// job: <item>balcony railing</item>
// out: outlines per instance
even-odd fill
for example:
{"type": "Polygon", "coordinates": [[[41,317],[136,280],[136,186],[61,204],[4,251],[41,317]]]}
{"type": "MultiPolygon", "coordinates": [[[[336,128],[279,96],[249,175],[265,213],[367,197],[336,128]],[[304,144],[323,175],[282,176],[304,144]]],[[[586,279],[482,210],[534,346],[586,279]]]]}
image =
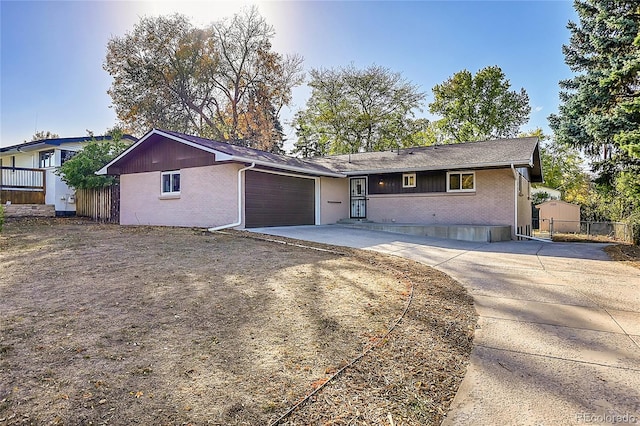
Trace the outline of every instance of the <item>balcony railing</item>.
{"type": "Polygon", "coordinates": [[[41,169],[10,167],[0,167],[0,204],[10,202],[14,204],[45,204],[46,186],[46,171],[41,169]]]}

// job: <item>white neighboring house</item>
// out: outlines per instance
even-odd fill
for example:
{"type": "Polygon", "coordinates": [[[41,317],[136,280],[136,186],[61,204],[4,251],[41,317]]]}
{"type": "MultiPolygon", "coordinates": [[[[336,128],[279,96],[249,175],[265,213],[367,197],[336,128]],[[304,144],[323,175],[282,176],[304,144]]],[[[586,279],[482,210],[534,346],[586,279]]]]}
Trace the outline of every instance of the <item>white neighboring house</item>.
{"type": "MultiPolygon", "coordinates": [[[[70,216],[75,215],[75,192],[73,188],[68,187],[61,177],[55,174],[56,169],[78,152],[87,144],[93,140],[101,141],[106,140],[111,140],[111,136],[86,136],[82,137],[58,138],[34,141],[6,147],[0,147],[0,204],[10,203],[15,204],[45,204],[54,206],[56,216],[70,216]]],[[[134,142],[138,139],[125,134],[122,139],[134,142]]]]}
{"type": "Polygon", "coordinates": [[[532,187],[531,190],[531,194],[532,198],[535,194],[542,193],[546,193],[550,196],[550,200],[560,200],[561,198],[561,191],[554,189],[542,186],[538,186],[536,187],[532,187]]]}

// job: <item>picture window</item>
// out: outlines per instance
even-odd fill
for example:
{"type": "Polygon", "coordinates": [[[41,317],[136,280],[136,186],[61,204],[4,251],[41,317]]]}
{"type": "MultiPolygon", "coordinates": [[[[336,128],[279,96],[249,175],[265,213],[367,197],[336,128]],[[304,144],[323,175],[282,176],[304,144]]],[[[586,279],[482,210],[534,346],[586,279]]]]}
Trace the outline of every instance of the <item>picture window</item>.
{"type": "Polygon", "coordinates": [[[475,191],[475,172],[449,172],[447,175],[447,192],[470,192],[475,191]]]}

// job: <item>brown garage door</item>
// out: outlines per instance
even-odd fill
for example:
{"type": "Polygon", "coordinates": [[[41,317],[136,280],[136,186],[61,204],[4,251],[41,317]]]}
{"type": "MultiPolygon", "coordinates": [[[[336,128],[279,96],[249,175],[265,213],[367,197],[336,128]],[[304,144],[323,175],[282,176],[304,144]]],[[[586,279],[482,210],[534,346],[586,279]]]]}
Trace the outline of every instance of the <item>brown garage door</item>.
{"type": "Polygon", "coordinates": [[[245,227],[249,228],[273,226],[302,225],[315,225],[315,183],[313,179],[293,177],[261,172],[247,171],[245,183],[245,227]]]}

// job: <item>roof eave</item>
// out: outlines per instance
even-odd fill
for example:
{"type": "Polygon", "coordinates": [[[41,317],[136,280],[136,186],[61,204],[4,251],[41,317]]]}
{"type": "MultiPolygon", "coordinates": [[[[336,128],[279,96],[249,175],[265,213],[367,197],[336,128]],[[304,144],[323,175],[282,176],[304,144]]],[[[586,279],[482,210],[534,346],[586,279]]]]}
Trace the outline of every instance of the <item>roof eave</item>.
{"type": "Polygon", "coordinates": [[[542,159],[540,153],[540,140],[538,139],[535,146],[530,159],[530,166],[532,169],[535,168],[535,163],[536,155],[537,153],[537,157],[540,171],[540,175],[539,180],[533,180],[532,178],[532,182],[537,183],[543,183],[544,181],[544,171],[542,165],[542,159]]]}
{"type": "Polygon", "coordinates": [[[109,167],[110,167],[116,163],[122,158],[141,144],[155,134],[165,137],[201,150],[209,152],[215,155],[224,154],[212,149],[175,136],[156,129],[152,129],[143,136],[135,143],[133,144],[110,162],[95,173],[98,175],[106,175],[109,167]]]}
{"type": "Polygon", "coordinates": [[[10,153],[31,152],[36,151],[48,147],[56,147],[61,145],[63,143],[52,143],[41,142],[34,144],[13,146],[0,149],[0,153],[10,153]]]}
{"type": "Polygon", "coordinates": [[[517,167],[530,167],[528,160],[520,162],[510,162],[488,163],[465,164],[457,165],[437,166],[398,168],[390,169],[392,168],[362,170],[346,171],[342,172],[348,176],[363,174],[376,174],[391,173],[410,172],[427,171],[450,170],[458,170],[471,169],[475,170],[482,169],[510,168],[512,164],[517,167]]]}
{"type": "Polygon", "coordinates": [[[152,129],[152,130],[148,132],[137,141],[126,149],[119,155],[108,163],[102,168],[95,172],[96,175],[106,175],[108,168],[114,164],[118,161],[125,155],[151,136],[156,129],[152,129]]]}
{"type": "MultiPolygon", "coordinates": [[[[27,142],[2,148],[0,146],[0,153],[25,152],[32,152],[45,147],[58,147],[65,144],[78,143],[88,143],[95,139],[98,141],[110,140],[112,136],[106,135],[95,136],[64,138],[44,139],[36,141],[27,142]]],[[[125,133],[121,138],[123,140],[129,140],[136,141],[136,138],[125,133]]]]}
{"type": "Polygon", "coordinates": [[[208,152],[215,155],[216,161],[229,161],[245,163],[254,163],[266,167],[270,167],[293,172],[308,174],[319,176],[336,177],[347,177],[343,174],[329,171],[325,172],[302,167],[292,166],[234,155],[199,144],[190,141],[156,129],[153,129],[141,138],[134,144],[102,168],[95,173],[98,175],[106,175],[109,167],[110,167],[150,137],[155,134],[162,136],[198,149],[208,152]]]}
{"type": "Polygon", "coordinates": [[[327,171],[322,171],[301,167],[293,166],[253,159],[251,158],[220,153],[218,158],[216,157],[217,161],[232,161],[246,163],[254,163],[261,166],[274,168],[294,172],[320,176],[343,178],[348,176],[342,173],[327,171]]]}

